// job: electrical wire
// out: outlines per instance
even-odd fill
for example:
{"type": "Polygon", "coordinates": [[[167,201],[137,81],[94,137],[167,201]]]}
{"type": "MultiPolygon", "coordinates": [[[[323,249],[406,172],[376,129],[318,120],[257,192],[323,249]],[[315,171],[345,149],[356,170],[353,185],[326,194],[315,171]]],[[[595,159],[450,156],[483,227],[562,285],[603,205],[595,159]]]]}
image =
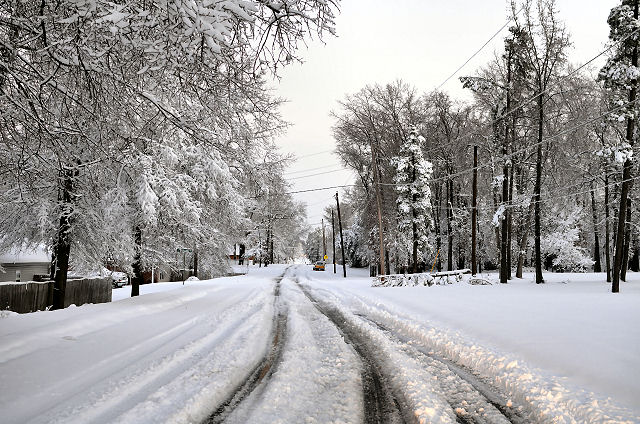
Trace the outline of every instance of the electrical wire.
{"type": "Polygon", "coordinates": [[[324,166],[306,169],[295,171],[285,173],[282,175],[289,175],[307,172],[323,169],[329,168],[337,165],[333,164],[329,164],[331,165],[326,165],[324,166]]]}
{"type": "MultiPolygon", "coordinates": [[[[640,98],[639,98],[609,110],[602,114],[596,117],[555,134],[551,136],[546,137],[541,141],[530,144],[527,146],[503,156],[499,159],[494,159],[477,167],[478,170],[486,168],[491,165],[494,165],[508,158],[511,159],[518,153],[522,153],[556,138],[560,137],[599,120],[615,112],[640,101],[640,98]]],[[[425,180],[425,182],[437,182],[447,180],[473,172],[475,168],[471,167],[472,168],[466,168],[455,173],[436,178],[425,180]]],[[[379,185],[388,186],[404,186],[412,184],[410,183],[378,183],[379,185]]]]}
{"type": "Polygon", "coordinates": [[[343,171],[347,171],[351,172],[351,170],[347,168],[339,168],[341,169],[336,169],[334,170],[317,173],[286,179],[287,181],[291,181],[301,179],[317,176],[322,175],[334,173],[343,171]]]}
{"type": "MultiPolygon", "coordinates": [[[[514,18],[509,18],[501,28],[494,34],[474,53],[459,67],[437,87],[434,91],[438,91],[441,88],[452,78],[470,62],[474,58],[496,37],[506,28],[513,19],[514,18]]],[[[516,15],[520,13],[518,12],[516,15]]]]}
{"type": "MultiPolygon", "coordinates": [[[[621,44],[631,37],[640,32],[640,28],[639,28],[623,38],[616,43],[613,43],[590,59],[572,71],[558,79],[558,83],[570,78],[616,46],[616,44],[621,44]]],[[[545,94],[549,93],[554,88],[550,86],[546,89],[532,96],[510,110],[505,112],[504,114],[485,125],[490,128],[497,123],[502,121],[511,115],[545,94]]],[[[457,142],[466,138],[472,135],[470,132],[455,140],[457,142]]]]}
{"type": "Polygon", "coordinates": [[[296,159],[298,159],[315,156],[335,151],[332,149],[328,149],[330,150],[326,150],[314,153],[308,154],[301,156],[296,157],[296,159]]]}
{"type": "MultiPolygon", "coordinates": [[[[510,153],[503,159],[511,158],[516,154],[525,152],[532,148],[585,126],[590,124],[608,115],[637,102],[636,100],[610,110],[595,118],[551,136],[546,137],[541,141],[510,153]]],[[[570,78],[613,48],[616,44],[620,44],[640,31],[640,28],[617,42],[610,45],[605,49],[566,75],[558,79],[561,81],[570,78]]],[[[514,113],[541,96],[551,91],[552,87],[549,87],[524,101],[520,104],[505,113],[500,117],[493,120],[485,126],[490,127],[514,113]]],[[[295,194],[320,191],[339,188],[355,187],[355,184],[345,184],[345,185],[322,187],[310,189],[287,192],[287,194],[295,194]]],[[[439,88],[447,82],[490,42],[494,38],[497,36],[512,19],[509,19],[505,25],[486,43],[459,68],[438,87],[439,88]]],[[[429,180],[426,182],[437,182],[442,181],[473,172],[474,168],[468,168],[449,175],[429,180]]],[[[500,160],[493,160],[486,164],[480,165],[477,169],[479,170],[495,164],[500,160]]],[[[299,157],[301,158],[323,154],[334,150],[327,150],[299,157]]],[[[468,133],[455,140],[458,142],[472,135],[472,133],[468,133]]],[[[398,186],[402,184],[384,183],[379,183],[380,185],[391,186],[398,186]]],[[[428,153],[444,147],[438,146],[429,150],[428,153]]]]}
{"type": "MultiPolygon", "coordinates": [[[[637,101],[631,101],[608,111],[596,118],[590,120],[583,124],[577,125],[568,130],[563,131],[553,136],[548,136],[540,142],[533,143],[524,148],[511,152],[503,158],[511,159],[516,154],[525,152],[530,149],[548,141],[592,123],[608,115],[624,108],[636,102],[637,101]]],[[[615,43],[613,43],[590,59],[569,73],[559,78],[559,82],[571,77],[609,51],[618,44],[622,43],[634,35],[640,32],[640,28],[615,43]]],[[[553,87],[549,87],[541,92],[534,95],[497,118],[484,125],[490,128],[546,93],[550,92],[553,87]]],[[[428,180],[426,182],[435,182],[442,181],[472,172],[474,168],[467,168],[456,173],[434,179],[428,180]]],[[[474,135],[473,133],[467,133],[455,139],[454,142],[459,142],[474,135]]],[[[494,165],[499,160],[492,160],[488,164],[479,166],[478,169],[483,169],[490,165],[494,165]]],[[[444,144],[430,149],[424,153],[429,153],[442,148],[444,144]]],[[[397,186],[400,184],[388,183],[379,183],[380,185],[393,186],[397,186]]],[[[484,137],[490,137],[485,134],[484,137]]]]}
{"type": "Polygon", "coordinates": [[[346,185],[342,185],[323,187],[316,188],[303,190],[286,192],[286,194],[295,194],[311,192],[320,191],[339,188],[355,187],[357,185],[353,184],[350,184],[346,185]]]}

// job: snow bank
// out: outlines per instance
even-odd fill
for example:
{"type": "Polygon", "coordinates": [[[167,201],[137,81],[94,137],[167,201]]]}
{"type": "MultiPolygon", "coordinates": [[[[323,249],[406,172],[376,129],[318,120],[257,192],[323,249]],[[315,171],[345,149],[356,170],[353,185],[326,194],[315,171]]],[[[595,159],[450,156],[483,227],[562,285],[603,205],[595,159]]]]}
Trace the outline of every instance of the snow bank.
{"type": "Polygon", "coordinates": [[[364,314],[445,357],[452,357],[460,364],[475,370],[511,395],[513,401],[527,405],[528,411],[536,421],[579,422],[640,422],[640,329],[635,325],[640,319],[640,280],[636,274],[630,274],[631,283],[623,283],[621,295],[611,294],[602,274],[544,274],[548,284],[540,286],[532,283],[532,274],[506,285],[476,286],[457,284],[435,287],[428,290],[418,287],[388,288],[370,288],[370,278],[335,279],[332,275],[306,274],[315,279],[311,286],[337,295],[346,309],[364,314]]]}
{"type": "Polygon", "coordinates": [[[282,268],[274,267],[257,278],[233,278],[194,282],[185,286],[157,284],[142,286],[143,295],[106,304],[71,307],[64,310],[5,316],[0,321],[0,413],[3,423],[44,422],[119,422],[123,423],[198,422],[208,415],[216,403],[226,399],[247,373],[264,355],[267,348],[273,313],[273,277],[282,272],[282,268]],[[168,289],[145,295],[145,289],[168,289]]]}

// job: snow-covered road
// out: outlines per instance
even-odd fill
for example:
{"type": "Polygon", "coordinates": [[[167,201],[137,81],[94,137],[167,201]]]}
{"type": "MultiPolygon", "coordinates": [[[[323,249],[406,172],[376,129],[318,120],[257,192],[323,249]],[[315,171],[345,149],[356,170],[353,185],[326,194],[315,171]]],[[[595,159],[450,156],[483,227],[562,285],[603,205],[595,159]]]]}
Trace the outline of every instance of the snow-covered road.
{"type": "Polygon", "coordinates": [[[525,361],[518,352],[504,351],[490,343],[483,343],[452,326],[441,326],[415,312],[413,301],[425,305],[425,293],[437,296],[435,289],[421,287],[422,292],[400,289],[370,289],[367,278],[336,279],[331,272],[315,273],[305,266],[253,268],[249,275],[201,282],[142,286],[142,297],[126,298],[126,289],[114,290],[114,303],[21,315],[4,313],[0,319],[0,416],[3,423],[51,422],[108,423],[247,423],[468,422],[472,423],[599,422],[640,422],[639,406],[631,400],[622,405],[578,385],[579,380],[556,376],[525,361]]]}

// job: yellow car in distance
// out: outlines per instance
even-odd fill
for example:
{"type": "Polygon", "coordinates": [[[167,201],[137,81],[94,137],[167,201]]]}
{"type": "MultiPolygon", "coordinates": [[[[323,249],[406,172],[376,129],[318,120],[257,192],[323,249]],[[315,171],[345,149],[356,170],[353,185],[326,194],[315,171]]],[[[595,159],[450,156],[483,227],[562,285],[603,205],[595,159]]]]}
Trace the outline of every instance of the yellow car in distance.
{"type": "Polygon", "coordinates": [[[325,271],[325,262],[322,261],[318,261],[314,263],[313,270],[316,271],[325,271]]]}

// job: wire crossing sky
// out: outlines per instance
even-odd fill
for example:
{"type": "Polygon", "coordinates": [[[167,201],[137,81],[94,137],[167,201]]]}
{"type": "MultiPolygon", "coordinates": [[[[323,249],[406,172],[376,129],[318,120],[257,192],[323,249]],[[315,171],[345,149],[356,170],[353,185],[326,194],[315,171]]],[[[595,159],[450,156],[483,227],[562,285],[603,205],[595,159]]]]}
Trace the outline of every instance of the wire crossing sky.
{"type": "MultiPolygon", "coordinates": [[[[294,154],[299,160],[288,169],[292,178],[302,175],[299,171],[322,167],[337,169],[343,166],[332,152],[334,145],[331,128],[334,123],[330,113],[347,94],[353,94],[368,84],[385,84],[401,79],[423,94],[437,87],[459,100],[471,100],[471,93],[463,88],[457,77],[473,74],[503,50],[503,40],[508,30],[508,2],[504,0],[488,0],[480,2],[460,0],[443,2],[416,0],[344,0],[337,21],[338,37],[310,43],[308,49],[301,52],[305,62],[284,68],[279,82],[274,83],[277,94],[289,100],[282,108],[283,117],[292,124],[288,132],[276,142],[283,152],[294,154]]],[[[577,66],[583,65],[604,50],[608,37],[607,17],[616,0],[557,0],[557,9],[571,37],[570,61],[577,66]]],[[[318,193],[309,189],[324,187],[349,186],[357,181],[349,169],[292,180],[291,192],[297,192],[296,198],[308,204],[309,223],[318,221],[324,207],[333,203],[318,203],[318,193]]],[[[605,61],[600,56],[587,67],[596,71],[605,61]]]]}

